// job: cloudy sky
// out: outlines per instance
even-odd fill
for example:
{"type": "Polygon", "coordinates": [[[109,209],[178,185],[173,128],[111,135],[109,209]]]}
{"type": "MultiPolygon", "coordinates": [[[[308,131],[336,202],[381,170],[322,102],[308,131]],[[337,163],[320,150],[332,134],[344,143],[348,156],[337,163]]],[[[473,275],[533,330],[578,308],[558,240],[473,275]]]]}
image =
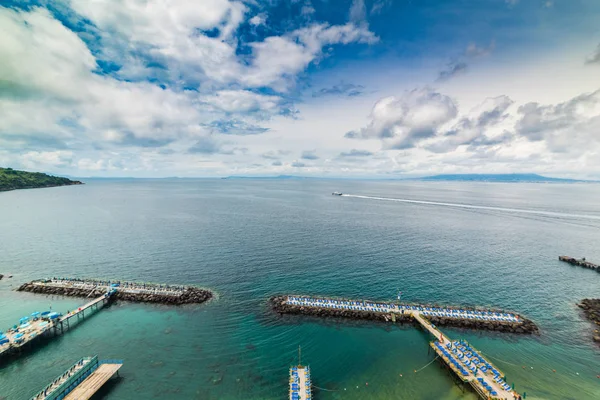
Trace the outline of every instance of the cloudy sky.
{"type": "Polygon", "coordinates": [[[179,176],[277,175],[282,174],[341,177],[397,177],[449,173],[535,172],[554,176],[600,178],[600,0],[48,0],[2,0],[0,4],[0,166],[78,176],[127,176],[150,177],[179,176]]]}

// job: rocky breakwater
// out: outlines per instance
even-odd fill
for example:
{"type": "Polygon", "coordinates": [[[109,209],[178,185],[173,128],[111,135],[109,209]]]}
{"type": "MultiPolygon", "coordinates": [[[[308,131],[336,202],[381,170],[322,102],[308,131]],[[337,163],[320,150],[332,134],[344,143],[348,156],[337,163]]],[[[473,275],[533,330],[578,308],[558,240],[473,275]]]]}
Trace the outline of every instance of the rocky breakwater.
{"type": "Polygon", "coordinates": [[[588,320],[595,324],[595,329],[593,335],[593,339],[596,343],[600,344],[600,299],[583,299],[578,306],[582,309],[585,316],[588,320]]]}
{"type": "MultiPolygon", "coordinates": [[[[269,301],[272,309],[280,314],[304,315],[325,318],[342,318],[358,320],[369,320],[387,322],[393,321],[392,314],[396,321],[402,323],[407,322],[417,324],[409,312],[403,313],[398,313],[337,309],[296,305],[287,303],[287,296],[274,296],[269,301]]],[[[519,316],[519,322],[497,321],[487,321],[456,318],[425,316],[421,316],[437,326],[444,326],[469,329],[493,331],[522,334],[533,334],[539,332],[538,327],[530,320],[519,316]]]]}
{"type": "MultiPolygon", "coordinates": [[[[364,311],[341,309],[334,309],[318,307],[314,307],[295,305],[287,303],[287,296],[275,296],[270,298],[269,302],[273,311],[282,314],[303,315],[324,318],[343,318],[357,320],[369,320],[385,322],[392,321],[392,317],[391,313],[382,312],[364,311]]],[[[395,314],[395,318],[397,322],[405,322],[414,323],[414,320],[407,314],[395,314]]]]}
{"type": "Polygon", "coordinates": [[[519,334],[535,334],[539,333],[539,329],[531,320],[521,317],[519,318],[520,322],[496,321],[475,320],[458,318],[452,318],[432,316],[422,316],[437,326],[443,326],[460,328],[478,330],[494,331],[519,334]]]}
{"type": "MultiPolygon", "coordinates": [[[[134,302],[138,302],[153,303],[171,305],[198,304],[209,300],[213,297],[213,293],[208,290],[192,287],[187,287],[178,295],[168,295],[159,293],[143,292],[137,293],[123,289],[119,289],[112,295],[113,299],[134,302]]],[[[63,286],[55,286],[39,284],[33,282],[22,285],[16,290],[33,293],[51,295],[57,295],[75,297],[87,297],[91,298],[100,296],[106,292],[106,288],[97,288],[92,290],[63,286]]]]}

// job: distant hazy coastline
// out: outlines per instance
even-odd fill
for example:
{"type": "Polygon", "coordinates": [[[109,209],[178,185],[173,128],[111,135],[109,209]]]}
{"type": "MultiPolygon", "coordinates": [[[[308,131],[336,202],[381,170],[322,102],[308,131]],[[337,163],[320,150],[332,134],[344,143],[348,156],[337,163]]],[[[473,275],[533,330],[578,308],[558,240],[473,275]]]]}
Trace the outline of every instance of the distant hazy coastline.
{"type": "Polygon", "coordinates": [[[500,182],[509,183],[513,182],[534,183],[566,183],[589,182],[596,182],[593,181],[548,177],[536,174],[441,174],[439,175],[411,178],[405,178],[401,177],[393,178],[341,178],[333,177],[329,178],[323,177],[313,177],[288,175],[270,176],[230,176],[221,179],[272,179],[287,180],[310,179],[341,179],[350,180],[354,179],[359,180],[365,179],[372,180],[400,180],[405,181],[409,180],[426,181],[455,181],[478,182],[500,182]]]}

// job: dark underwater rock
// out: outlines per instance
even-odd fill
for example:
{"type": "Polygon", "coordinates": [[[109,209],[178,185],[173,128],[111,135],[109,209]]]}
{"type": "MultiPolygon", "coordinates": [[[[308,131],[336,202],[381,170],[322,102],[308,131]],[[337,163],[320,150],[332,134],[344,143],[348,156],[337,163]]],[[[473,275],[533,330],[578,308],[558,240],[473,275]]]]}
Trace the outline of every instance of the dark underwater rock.
{"type": "Polygon", "coordinates": [[[583,299],[578,306],[582,309],[584,314],[587,319],[596,325],[593,335],[593,341],[600,344],[600,299],[583,299]]]}

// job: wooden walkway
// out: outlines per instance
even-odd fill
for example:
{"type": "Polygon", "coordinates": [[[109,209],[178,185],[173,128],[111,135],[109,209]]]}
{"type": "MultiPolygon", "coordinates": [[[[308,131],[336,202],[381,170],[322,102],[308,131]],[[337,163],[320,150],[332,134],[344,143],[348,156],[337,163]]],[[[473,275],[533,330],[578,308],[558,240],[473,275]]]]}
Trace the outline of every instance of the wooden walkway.
{"type": "Polygon", "coordinates": [[[94,306],[109,300],[111,294],[106,293],[101,296],[89,302],[82,306],[77,308],[77,310],[74,310],[63,316],[59,320],[59,322],[63,322],[74,316],[81,314],[84,315],[85,311],[90,308],[94,306]]]}
{"type": "Polygon", "coordinates": [[[65,397],[65,400],[88,400],[121,368],[122,364],[100,364],[98,368],[89,376],[83,381],[71,392],[65,397]]]}

